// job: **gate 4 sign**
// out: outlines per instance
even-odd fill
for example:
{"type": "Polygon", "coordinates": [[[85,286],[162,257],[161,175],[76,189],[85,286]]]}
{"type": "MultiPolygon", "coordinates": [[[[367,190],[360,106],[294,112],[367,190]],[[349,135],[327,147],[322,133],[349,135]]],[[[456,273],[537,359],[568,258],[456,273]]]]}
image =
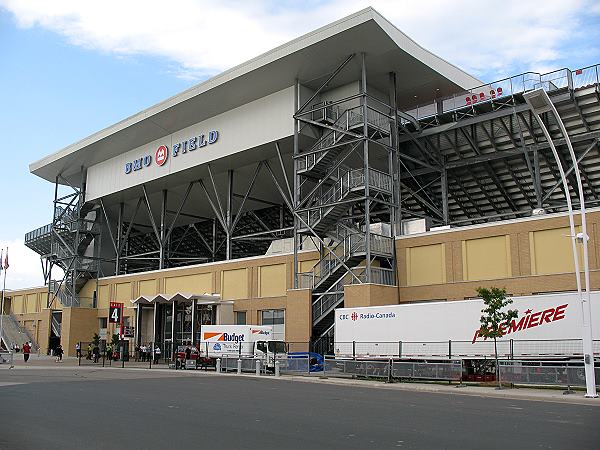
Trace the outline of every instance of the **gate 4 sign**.
{"type": "Polygon", "coordinates": [[[119,324],[122,322],[123,314],[123,310],[124,304],[122,303],[110,302],[109,309],[109,322],[112,323],[119,324]]]}

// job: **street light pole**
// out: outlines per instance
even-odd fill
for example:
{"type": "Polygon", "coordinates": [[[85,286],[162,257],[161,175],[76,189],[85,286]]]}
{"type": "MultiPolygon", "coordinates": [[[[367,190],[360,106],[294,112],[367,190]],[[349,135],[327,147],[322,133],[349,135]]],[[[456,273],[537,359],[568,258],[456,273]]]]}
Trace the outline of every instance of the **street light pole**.
{"type": "Polygon", "coordinates": [[[582,335],[585,373],[586,377],[586,397],[598,397],[596,392],[594,366],[593,339],[591,320],[591,305],[588,248],[588,240],[585,202],[582,182],[577,159],[568,134],[559,114],[547,93],[542,89],[537,89],[524,94],[524,98],[533,111],[546,139],[550,146],[559,170],[568,208],[577,290],[581,305],[582,323],[582,335]],[[554,143],[547,128],[539,115],[546,112],[553,113],[569,150],[576,179],[580,204],[581,222],[582,233],[576,233],[571,199],[567,180],[554,143]],[[579,260],[576,242],[581,240],[583,248],[583,257],[585,292],[583,296],[580,275],[579,260]]]}

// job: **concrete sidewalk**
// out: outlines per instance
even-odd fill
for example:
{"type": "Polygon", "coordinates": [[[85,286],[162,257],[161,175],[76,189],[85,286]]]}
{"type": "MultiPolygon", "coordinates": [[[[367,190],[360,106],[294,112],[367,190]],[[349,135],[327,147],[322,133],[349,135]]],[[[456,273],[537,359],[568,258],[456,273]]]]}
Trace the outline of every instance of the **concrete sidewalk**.
{"type": "Polygon", "coordinates": [[[163,372],[167,372],[173,375],[188,376],[211,376],[252,378],[278,382],[282,381],[293,382],[312,383],[386,390],[421,392],[434,393],[449,395],[463,395],[483,397],[523,400],[546,401],[573,404],[600,406],[600,398],[593,399],[584,397],[584,391],[575,391],[567,396],[563,394],[564,390],[558,389],[523,387],[498,390],[492,386],[484,386],[472,384],[453,385],[436,383],[402,382],[386,383],[378,381],[342,378],[322,377],[318,374],[306,375],[283,375],[277,378],[272,375],[265,375],[257,376],[252,373],[245,373],[241,376],[234,373],[224,373],[218,374],[213,371],[195,370],[178,370],[168,369],[165,365],[153,366],[152,370],[148,370],[147,363],[126,363],[125,368],[121,368],[119,363],[111,367],[99,364],[87,363],[79,367],[77,358],[65,358],[63,363],[55,363],[53,357],[35,356],[28,363],[24,363],[22,359],[15,362],[14,371],[42,369],[65,371],[105,370],[116,374],[123,371],[138,372],[141,376],[146,377],[163,372]]]}

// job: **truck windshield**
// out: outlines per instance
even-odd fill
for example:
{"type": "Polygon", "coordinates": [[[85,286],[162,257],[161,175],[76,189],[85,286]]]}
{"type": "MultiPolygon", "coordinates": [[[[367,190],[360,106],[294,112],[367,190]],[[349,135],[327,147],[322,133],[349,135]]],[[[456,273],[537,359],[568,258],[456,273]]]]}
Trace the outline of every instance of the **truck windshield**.
{"type": "Polygon", "coordinates": [[[268,344],[268,351],[274,353],[286,353],[287,351],[285,342],[281,341],[269,341],[268,344]]]}

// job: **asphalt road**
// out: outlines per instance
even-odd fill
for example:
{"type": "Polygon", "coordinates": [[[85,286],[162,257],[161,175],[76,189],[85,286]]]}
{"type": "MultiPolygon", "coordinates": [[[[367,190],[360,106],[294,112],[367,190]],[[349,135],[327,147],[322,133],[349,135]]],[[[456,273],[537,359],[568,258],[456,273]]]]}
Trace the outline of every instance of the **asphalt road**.
{"type": "Polygon", "coordinates": [[[132,449],[209,448],[232,449],[346,449],[420,448],[468,449],[519,448],[597,449],[600,445],[600,407],[549,402],[488,398],[451,394],[416,392],[328,384],[177,373],[106,370],[37,370],[0,370],[0,449],[132,449]]]}

